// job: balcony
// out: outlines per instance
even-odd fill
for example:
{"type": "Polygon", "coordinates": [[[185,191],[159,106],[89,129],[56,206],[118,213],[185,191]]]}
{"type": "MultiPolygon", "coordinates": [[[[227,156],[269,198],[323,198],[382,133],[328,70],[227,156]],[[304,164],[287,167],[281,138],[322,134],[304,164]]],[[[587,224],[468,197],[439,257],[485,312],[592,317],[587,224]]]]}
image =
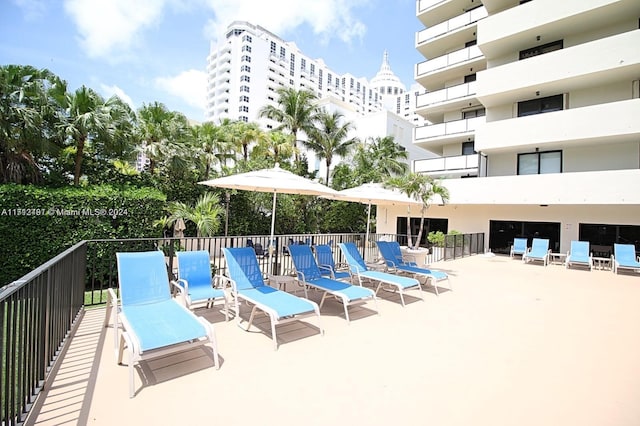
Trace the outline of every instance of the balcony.
{"type": "Polygon", "coordinates": [[[443,86],[445,81],[449,80],[458,76],[462,76],[486,68],[486,62],[484,57],[478,46],[474,45],[417,64],[415,68],[415,80],[429,91],[443,86]]]}
{"type": "Polygon", "coordinates": [[[626,170],[598,171],[583,172],[481,177],[474,179],[448,179],[443,181],[450,194],[450,204],[465,205],[574,205],[578,206],[593,205],[629,206],[640,204],[640,192],[633,183],[640,182],[640,169],[628,169],[626,170]]]}
{"type": "Polygon", "coordinates": [[[440,152],[443,145],[454,143],[467,141],[470,137],[473,139],[476,128],[486,121],[486,117],[478,117],[422,126],[414,128],[414,144],[436,153],[440,152]]]}
{"type": "MultiPolygon", "coordinates": [[[[637,28],[637,18],[640,14],[640,3],[636,0],[600,0],[592,2],[588,2],[581,0],[564,0],[559,4],[553,0],[534,0],[517,7],[512,8],[488,17],[478,23],[478,43],[487,58],[498,58],[534,46],[538,36],[538,45],[561,39],[567,39],[580,40],[584,35],[577,35],[589,31],[595,32],[598,28],[612,26],[621,22],[630,22],[620,28],[637,28]]],[[[490,1],[486,6],[488,10],[491,5],[490,1]]]]}
{"type": "Polygon", "coordinates": [[[430,175],[436,177],[444,177],[474,176],[478,176],[479,172],[479,154],[471,154],[467,155],[462,155],[416,160],[414,162],[413,168],[415,173],[420,173],[430,175]]]}
{"type": "Polygon", "coordinates": [[[463,12],[474,8],[480,3],[476,0],[416,0],[416,15],[425,27],[431,27],[448,19],[454,16],[460,15],[463,12]]]}
{"type": "MultiPolygon", "coordinates": [[[[8,408],[27,399],[33,403],[26,425],[80,424],[113,425],[138,424],[171,425],[218,423],[229,425],[260,424],[271,418],[284,425],[323,424],[412,424],[424,417],[424,404],[416,401],[429,394],[429,417],[434,424],[450,424],[452,411],[458,424],[522,424],[523,415],[533,424],[551,425],[561,418],[583,425],[605,424],[612,419],[611,407],[616,406],[615,418],[635,418],[640,377],[634,374],[640,354],[639,346],[630,344],[640,333],[637,276],[623,276],[601,271],[573,271],[552,265],[544,269],[544,283],[540,278],[541,268],[502,257],[473,256],[436,264],[455,277],[455,291],[442,293],[438,299],[430,288],[422,292],[424,301],[407,293],[407,308],[400,308],[396,293],[380,292],[377,306],[382,314],[377,316],[370,303],[353,308],[351,327],[346,325],[340,304],[328,300],[321,310],[325,337],[301,321],[281,327],[281,349],[272,351],[268,323],[261,318],[251,333],[242,332],[233,320],[227,323],[218,310],[199,309],[195,313],[214,325],[222,362],[219,371],[212,368],[211,352],[199,349],[145,363],[135,373],[136,397],[127,398],[127,365],[117,365],[113,356],[114,328],[104,326],[105,310],[83,308],[81,277],[94,266],[84,250],[92,246],[84,242],[28,275],[25,280],[0,290],[0,306],[7,329],[1,341],[3,361],[26,360],[35,364],[8,364],[20,368],[20,375],[2,365],[2,378],[25,378],[24,386],[3,386],[2,425],[16,426],[23,412],[8,408]],[[434,342],[439,343],[431,363],[392,362],[405,354],[434,352],[434,342]],[[42,336],[43,346],[28,346],[14,326],[28,337],[42,336]],[[347,401],[347,409],[326,409],[329,400],[347,401]],[[389,405],[389,395],[402,395],[402,409],[389,405]],[[608,357],[616,360],[615,365],[593,368],[608,357]],[[31,400],[31,377],[37,383],[38,397],[31,400]],[[48,349],[46,359],[34,357],[43,347],[48,349]],[[380,360],[390,360],[394,367],[381,369],[380,360]],[[275,395],[279,398],[255,398],[250,395],[275,395]],[[485,397],[488,383],[495,398],[485,397]],[[464,399],[459,399],[461,388],[469,391],[464,399]],[[348,386],[336,379],[348,376],[348,386]],[[47,374],[30,376],[35,370],[47,374]]],[[[318,301],[322,295],[314,292],[309,296],[318,301]]],[[[464,184],[488,179],[465,179],[464,184]]],[[[121,242],[103,241],[103,246],[121,242]]],[[[464,254],[466,238],[460,243],[464,254]]]]}
{"type": "Polygon", "coordinates": [[[477,79],[479,100],[487,107],[495,106],[535,97],[536,92],[544,94],[566,93],[585,88],[596,87],[627,80],[630,82],[640,75],[640,38],[640,30],[631,31],[522,60],[495,67],[479,72],[477,79]]]}
{"type": "Polygon", "coordinates": [[[482,6],[431,27],[425,29],[417,33],[415,42],[416,48],[425,58],[430,58],[444,51],[448,50],[449,46],[458,46],[476,38],[476,27],[475,23],[479,20],[487,16],[487,12],[482,6]]]}
{"type": "Polygon", "coordinates": [[[448,87],[444,89],[418,95],[416,98],[416,113],[425,113],[442,112],[446,110],[453,110],[467,106],[470,100],[475,98],[476,90],[476,81],[448,87]]]}
{"type": "Polygon", "coordinates": [[[475,146],[478,151],[489,152],[493,150],[512,149],[554,148],[612,142],[612,143],[636,141],[640,138],[640,99],[632,99],[623,101],[615,102],[521,117],[489,122],[478,128],[475,134],[475,146]],[[577,123],[569,126],[568,123],[577,123]]]}

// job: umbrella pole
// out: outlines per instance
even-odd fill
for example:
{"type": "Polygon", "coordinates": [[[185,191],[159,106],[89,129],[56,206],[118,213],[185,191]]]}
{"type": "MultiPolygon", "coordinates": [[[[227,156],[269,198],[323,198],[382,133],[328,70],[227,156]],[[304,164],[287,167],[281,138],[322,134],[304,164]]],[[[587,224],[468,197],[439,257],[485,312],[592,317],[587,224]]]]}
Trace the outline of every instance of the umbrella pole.
{"type": "Polygon", "coordinates": [[[371,207],[371,203],[369,203],[367,212],[368,210],[367,222],[365,240],[365,244],[363,252],[364,258],[366,262],[366,254],[368,246],[369,235],[370,229],[370,219],[371,207]]]}
{"type": "Polygon", "coordinates": [[[277,194],[274,190],[273,196],[272,217],[271,221],[270,240],[268,243],[269,250],[269,254],[268,267],[267,266],[268,273],[273,273],[273,267],[272,263],[273,253],[276,249],[273,245],[274,241],[275,222],[276,202],[276,196],[277,194]]]}

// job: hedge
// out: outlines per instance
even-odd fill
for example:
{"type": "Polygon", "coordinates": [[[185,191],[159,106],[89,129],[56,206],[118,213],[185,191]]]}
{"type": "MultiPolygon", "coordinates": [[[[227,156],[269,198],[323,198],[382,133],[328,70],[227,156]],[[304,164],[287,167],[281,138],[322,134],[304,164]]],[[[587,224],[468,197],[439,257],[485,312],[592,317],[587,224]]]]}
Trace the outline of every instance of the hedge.
{"type": "Polygon", "coordinates": [[[159,191],[153,188],[119,188],[106,185],[86,187],[46,188],[36,186],[7,184],[0,186],[0,257],[2,264],[0,271],[0,287],[19,278],[64,250],[81,240],[96,239],[154,237],[160,232],[152,223],[165,214],[166,197],[159,191]]]}

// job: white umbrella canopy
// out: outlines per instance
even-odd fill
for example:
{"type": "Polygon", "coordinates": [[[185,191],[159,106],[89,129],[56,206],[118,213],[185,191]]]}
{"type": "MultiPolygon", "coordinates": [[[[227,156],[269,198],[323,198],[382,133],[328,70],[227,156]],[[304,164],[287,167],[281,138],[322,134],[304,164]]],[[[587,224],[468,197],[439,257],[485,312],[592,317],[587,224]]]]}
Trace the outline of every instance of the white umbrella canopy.
{"type": "MultiPolygon", "coordinates": [[[[272,244],[274,239],[276,204],[276,197],[278,193],[306,195],[323,195],[329,198],[339,197],[339,192],[332,189],[322,184],[303,177],[283,169],[276,164],[274,168],[257,170],[223,177],[206,181],[198,182],[201,184],[216,187],[259,192],[268,192],[273,193],[273,202],[271,224],[270,244],[272,244]]],[[[269,270],[272,266],[271,263],[273,250],[269,250],[269,270]]]]}
{"type": "Polygon", "coordinates": [[[367,247],[369,235],[371,204],[385,205],[416,206],[421,206],[422,202],[410,197],[396,189],[386,188],[381,183],[368,183],[359,186],[343,190],[338,192],[340,196],[339,200],[358,202],[368,205],[367,212],[367,223],[365,241],[365,247],[367,247]]]}

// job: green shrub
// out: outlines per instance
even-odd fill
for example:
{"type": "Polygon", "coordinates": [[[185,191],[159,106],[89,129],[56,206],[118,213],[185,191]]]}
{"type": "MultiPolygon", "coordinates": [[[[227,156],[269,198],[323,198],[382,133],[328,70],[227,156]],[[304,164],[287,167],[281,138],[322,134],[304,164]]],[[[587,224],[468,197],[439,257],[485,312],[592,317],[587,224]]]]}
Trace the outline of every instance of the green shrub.
{"type": "Polygon", "coordinates": [[[0,185],[0,232],[3,242],[0,246],[0,254],[3,264],[0,274],[0,286],[19,278],[25,274],[79,241],[93,239],[131,238],[152,237],[159,234],[159,229],[152,224],[164,214],[165,196],[154,188],[119,188],[105,185],[89,187],[46,188],[28,185],[0,185]]]}

